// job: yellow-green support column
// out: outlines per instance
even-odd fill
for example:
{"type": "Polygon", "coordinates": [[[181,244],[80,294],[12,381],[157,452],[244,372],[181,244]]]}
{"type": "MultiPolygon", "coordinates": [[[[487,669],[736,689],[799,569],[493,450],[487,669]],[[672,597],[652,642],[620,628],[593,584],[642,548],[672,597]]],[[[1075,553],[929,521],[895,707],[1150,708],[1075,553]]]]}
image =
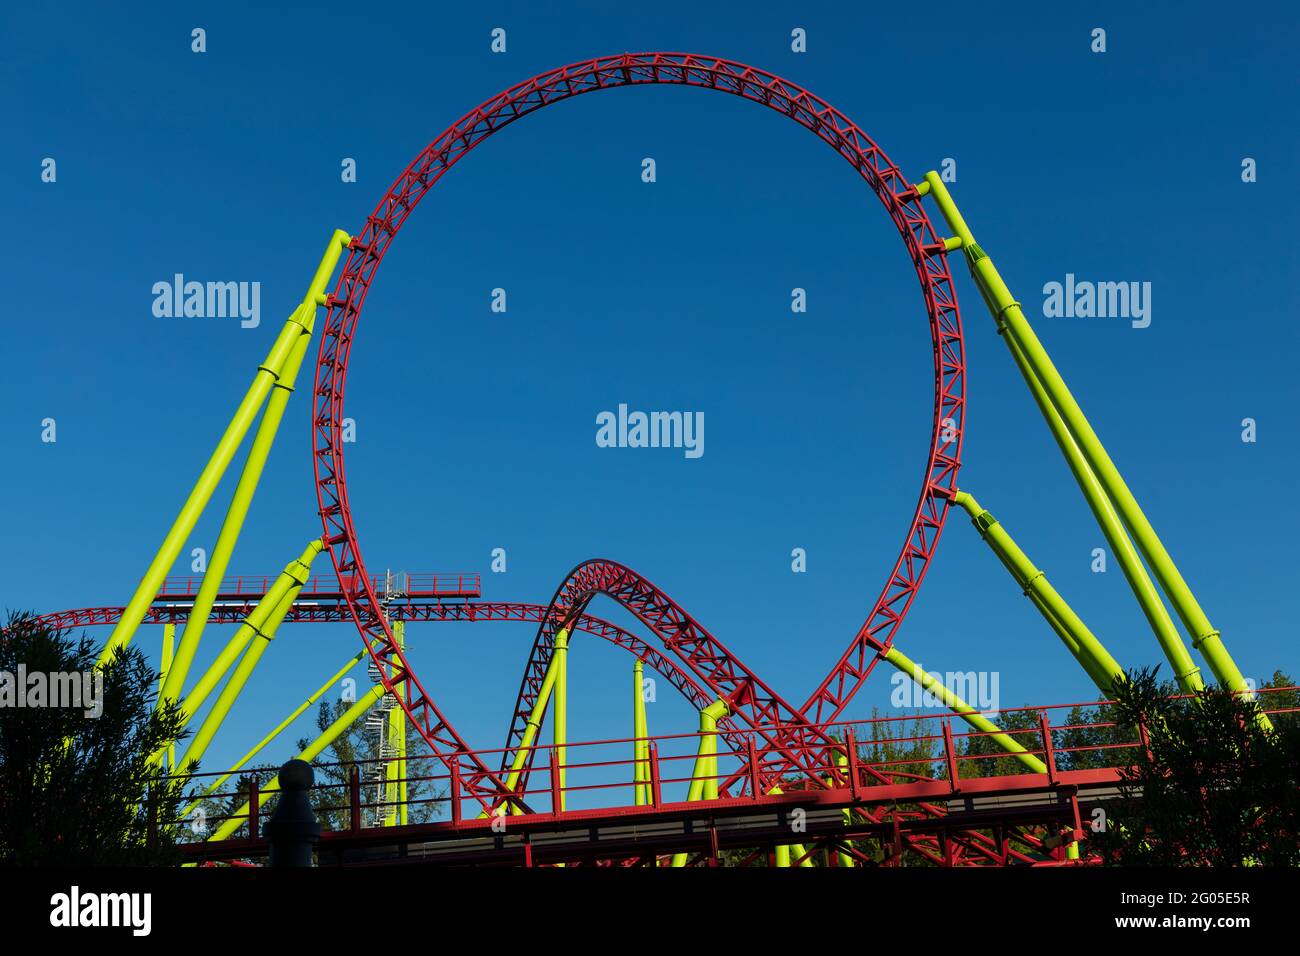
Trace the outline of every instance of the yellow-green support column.
{"type": "MultiPolygon", "coordinates": [[[[699,731],[700,739],[697,746],[697,755],[693,767],[691,781],[688,788],[687,802],[695,802],[705,799],[717,799],[716,760],[716,722],[731,712],[726,700],[719,699],[699,712],[699,731]],[[712,782],[711,792],[709,788],[710,778],[712,782]]],[[[671,867],[685,867],[688,853],[677,853],[672,856],[671,867]]]]}
{"type": "MultiPolygon", "coordinates": [[[[972,274],[1001,328],[1011,337],[1065,423],[1083,455],[1183,623],[1220,683],[1234,692],[1252,696],[1243,676],[1152,526],[1035,333],[1019,305],[986,253],[979,247],[936,171],[927,173],[924,180],[949,225],[960,240],[972,274]]],[[[1171,660],[1177,674],[1187,673],[1185,667],[1171,660]]],[[[1271,722],[1261,714],[1261,725],[1271,728],[1271,722]]]]}
{"type": "MultiPolygon", "coordinates": [[[[527,757],[534,744],[540,725],[541,720],[551,697],[557,676],[556,655],[553,655],[549,664],[532,711],[526,723],[524,733],[511,764],[510,769],[504,782],[507,789],[513,791],[517,786],[527,757]]],[[[563,643],[567,645],[568,631],[563,628],[556,633],[555,644],[557,648],[563,643]]],[[[518,813],[518,808],[512,804],[512,810],[518,813]]],[[[488,816],[485,810],[479,817],[488,816]]]]}
{"type": "MultiPolygon", "coordinates": [[[[396,826],[399,822],[404,825],[407,819],[406,796],[405,739],[405,714],[400,705],[405,693],[404,683],[394,687],[394,696],[399,700],[399,706],[389,711],[386,732],[389,746],[395,758],[385,765],[385,801],[387,805],[384,826],[396,826]]],[[[396,645],[399,649],[404,647],[404,622],[396,619],[391,625],[396,645]]]]}
{"type": "Polygon", "coordinates": [[[1105,695],[1110,694],[1117,683],[1125,680],[1124,671],[1048,581],[1045,576],[1028,558],[997,520],[967,492],[957,492],[951,500],[970,515],[976,528],[1027,594],[1033,594],[1060,624],[1073,640],[1068,646],[1105,695]]]}
{"type": "Polygon", "coordinates": [[[217,594],[250,507],[312,336],[317,305],[324,301],[324,289],[351,237],[341,230],[335,230],[304,298],[289,321],[299,323],[301,330],[281,367],[277,369],[267,404],[221,527],[194,604],[183,632],[177,655],[179,666],[164,690],[168,699],[178,699],[217,594]]]}
{"type": "Polygon", "coordinates": [[[1113,506],[1040,382],[1012,337],[1004,334],[1003,338],[1034,399],[1115,557],[1137,601],[1172,667],[1179,685],[1188,693],[1195,693],[1204,687],[1199,670],[1192,660],[1159,594],[1113,506]]]}
{"type": "Polygon", "coordinates": [[[312,563],[324,548],[323,542],[318,539],[309,544],[298,559],[289,563],[265,595],[180,705],[187,723],[198,711],[212,690],[247,646],[255,634],[264,629],[271,615],[279,606],[291,589],[299,589],[308,580],[312,563]]]}
{"type": "MultiPolygon", "coordinates": [[[[334,722],[306,748],[298,754],[296,758],[309,762],[321,753],[377,702],[385,692],[383,683],[375,685],[334,722]]],[[[229,819],[208,838],[209,843],[226,839],[246,822],[251,801],[246,801],[237,813],[229,819]]],[[[259,790],[259,808],[279,788],[278,775],[259,790]]]]}
{"type": "Polygon", "coordinates": [[[950,709],[978,731],[985,734],[995,743],[1033,773],[1045,774],[1047,770],[1045,765],[1010,736],[934,678],[893,645],[885,655],[885,660],[908,675],[936,698],[940,699],[950,709]]]}
{"type": "MultiPolygon", "coordinates": [[[[310,695],[269,733],[234,764],[224,774],[213,781],[205,790],[200,799],[216,792],[222,784],[243,767],[263,749],[272,742],[305,711],[314,704],[366,655],[367,651],[363,648],[316,690],[310,695]]],[[[198,805],[197,800],[181,813],[181,819],[187,818],[198,805]]]]}
{"type": "Polygon", "coordinates": [[[215,734],[226,718],[261,658],[274,639],[276,630],[291,607],[301,588],[296,586],[289,590],[264,624],[256,632],[251,644],[235,668],[206,717],[195,734],[181,759],[182,766],[188,766],[191,761],[200,761],[215,734]]]}
{"type": "MultiPolygon", "coordinates": [[[[854,860],[851,854],[842,850],[837,852],[837,865],[841,867],[850,868],[854,866],[854,860]]],[[[847,779],[849,761],[847,752],[836,752],[836,764],[847,779]]],[[[846,827],[852,825],[852,811],[846,807],[841,813],[846,827]]]]}
{"type": "Polygon", "coordinates": [[[634,805],[640,806],[649,805],[648,731],[643,686],[643,662],[638,658],[633,665],[634,704],[634,805]]]}
{"type": "Polygon", "coordinates": [[[565,807],[565,798],[567,751],[567,632],[562,630],[557,634],[552,664],[556,669],[556,676],[554,688],[555,704],[553,724],[553,743],[555,748],[559,779],[559,806],[555,810],[563,811],[565,807]]]}
{"type": "MultiPolygon", "coordinates": [[[[309,335],[315,304],[324,300],[324,287],[335,267],[342,249],[351,241],[343,231],[334,232],[308,293],[313,308],[295,310],[286,321],[265,360],[258,368],[251,384],[144,575],[101,653],[99,663],[104,664],[117,649],[129,643],[155,598],[167,573],[171,568],[266,399],[300,337],[309,335]]],[[[184,636],[173,663],[173,673],[183,679],[193,655],[193,647],[187,648],[184,636]]],[[[167,697],[176,699],[180,692],[174,680],[167,682],[167,697]]]]}
{"type": "MultiPolygon", "coordinates": [[[[810,868],[814,866],[811,855],[807,853],[802,843],[780,844],[774,847],[775,866],[779,868],[789,868],[793,857],[797,856],[800,862],[798,866],[802,868],[810,868]]],[[[778,786],[774,786],[768,791],[768,795],[779,795],[783,793],[782,789],[778,786]]]]}
{"type": "Polygon", "coordinates": [[[700,730],[704,736],[701,741],[701,748],[706,757],[706,773],[702,790],[702,799],[715,801],[718,797],[717,742],[717,720],[730,712],[725,702],[719,701],[700,712],[700,730]]]}
{"type": "MultiPolygon", "coordinates": [[[[167,673],[171,666],[174,654],[175,623],[167,622],[164,626],[161,650],[158,697],[158,702],[161,704],[163,688],[167,673]]],[[[167,765],[170,769],[175,767],[175,741],[168,743],[167,752],[167,765]]]]}

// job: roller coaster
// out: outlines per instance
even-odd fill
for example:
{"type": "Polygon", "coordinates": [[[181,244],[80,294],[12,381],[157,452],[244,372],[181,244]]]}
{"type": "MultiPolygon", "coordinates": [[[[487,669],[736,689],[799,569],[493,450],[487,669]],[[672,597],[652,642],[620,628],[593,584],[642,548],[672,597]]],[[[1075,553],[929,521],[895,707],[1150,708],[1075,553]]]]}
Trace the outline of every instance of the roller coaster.
{"type": "Polygon", "coordinates": [[[966,410],[965,338],[948,257],[960,253],[1000,336],[1079,486],[1183,692],[1195,693],[1206,685],[1174,617],[1219,684],[1243,695],[1251,690],[1016,301],[935,171],[913,184],[862,129],[816,95],[773,74],[725,59],[682,53],[623,53],[564,66],[515,85],[475,107],[428,144],[393,183],[357,235],[334,231],[300,305],[289,315],[128,604],[49,613],[42,620],[59,627],[112,625],[100,662],[131,641],[144,623],[163,625],[161,700],[175,700],[191,716],[216,696],[182,753],[155,754],[175,772],[207,750],[282,623],[353,622],[364,647],[231,769],[192,776],[206,794],[247,799],[204,837],[180,842],[188,860],[248,863],[267,854],[259,817],[278,780],[222,794],[220,788],[365,657],[375,681],[299,756],[312,761],[367,715],[382,739],[365,787],[356,767],[341,788],[349,825],[324,832],[319,847],[320,862],[420,861],[462,864],[715,865],[721,861],[782,866],[903,864],[1080,866],[1096,861],[1087,846],[1089,812],[1116,792],[1121,768],[1143,741],[1108,747],[1088,770],[1060,766],[1066,704],[1035,708],[1030,719],[982,713],[903,654],[897,637],[933,559],[950,509],[960,509],[1104,698],[1125,671],[997,520],[958,484],[966,410]],[[919,280],[933,351],[933,415],[922,483],[900,551],[862,625],[806,701],[794,706],[651,580],[611,559],[586,560],[566,575],[547,604],[484,600],[476,574],[372,575],[363,557],[345,478],[343,427],[347,373],[367,295],[402,224],[441,177],[490,136],[542,107],[582,94],[650,83],[724,92],[774,110],[819,137],[859,173],[896,229],[919,280]],[[537,624],[503,747],[472,748],[427,691],[403,646],[407,621],[511,621],[537,624]],[[230,560],[323,309],[311,406],[312,456],[321,533],[277,577],[232,578],[230,560]],[[631,654],[631,735],[623,739],[576,743],[567,739],[567,661],[570,639],[581,632],[607,641],[631,654]],[[899,719],[851,720],[846,710],[881,661],[909,676],[951,711],[907,732],[899,719]],[[205,572],[191,579],[166,577],[256,421],[257,426],[205,572]],[[647,727],[643,674],[648,668],[680,693],[699,714],[699,728],[655,737],[647,727]],[[201,637],[209,622],[240,625],[206,672],[185,689],[201,637]],[[588,612],[597,597],[615,601],[645,627],[644,638],[588,612]],[[412,822],[407,785],[416,780],[432,785],[437,818],[412,822]],[[919,742],[931,756],[904,760],[885,752],[919,742]],[[407,756],[407,727],[428,746],[428,756],[407,756]],[[327,551],[335,574],[313,577],[313,562],[327,551]],[[969,774],[979,760],[1001,761],[994,772],[969,774]],[[943,231],[926,211],[927,200],[940,212],[943,231]],[[962,742],[988,742],[979,756],[962,742]],[[552,741],[538,739],[549,717],[552,741]]]}

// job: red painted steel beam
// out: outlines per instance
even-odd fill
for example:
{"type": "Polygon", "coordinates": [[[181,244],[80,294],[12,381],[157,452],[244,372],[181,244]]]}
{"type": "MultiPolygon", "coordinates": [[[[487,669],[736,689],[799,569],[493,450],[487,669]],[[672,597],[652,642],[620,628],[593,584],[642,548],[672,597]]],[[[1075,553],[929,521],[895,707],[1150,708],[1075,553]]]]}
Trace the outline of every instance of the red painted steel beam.
{"type": "Polygon", "coordinates": [[[337,287],[329,300],[314,383],[313,456],[320,513],[331,557],[353,619],[386,684],[404,683],[407,693],[401,704],[430,747],[450,765],[467,761],[467,789],[487,808],[503,788],[499,775],[471,761],[469,749],[427,693],[394,640],[389,624],[373,610],[379,604],[372,577],[367,573],[349,503],[341,436],[347,367],[364,303],[380,264],[404,222],[432,186],[467,153],[510,123],[551,103],[603,89],[650,84],[694,86],[726,93],[772,108],[820,137],[856,169],[883,205],[903,241],[920,283],[933,341],[935,391],[930,442],[921,492],[900,555],[864,625],[801,711],[816,723],[835,719],[861,687],[905,617],[936,548],[959,467],[964,420],[965,360],[959,310],[942,243],[910,183],[870,137],[841,113],[806,90],[772,74],[733,61],[682,53],[638,53],[602,57],[552,70],[510,88],[471,111],[433,140],[398,178],[352,242],[337,287]]]}
{"type": "MultiPolygon", "coordinates": [[[[574,618],[570,630],[591,634],[633,654],[677,689],[693,708],[702,709],[716,698],[681,667],[635,635],[608,621],[586,614],[574,618]]],[[[515,602],[466,602],[451,603],[416,603],[393,608],[393,618],[406,621],[541,622],[548,609],[543,605],[515,602]]],[[[62,630],[81,627],[112,625],[117,623],[125,609],[119,606],[83,608],[52,612],[38,616],[36,624],[62,630]]],[[[319,623],[348,621],[351,617],[344,604],[322,605],[311,602],[296,602],[284,616],[284,623],[319,623]]],[[[213,606],[207,623],[241,623],[261,598],[261,594],[245,594],[246,603],[213,606]]],[[[163,603],[150,606],[143,623],[179,623],[189,618],[189,607],[183,604],[163,603]]],[[[744,746],[738,737],[732,745],[744,746]]],[[[720,732],[726,735],[729,730],[720,727],[720,732]]]]}

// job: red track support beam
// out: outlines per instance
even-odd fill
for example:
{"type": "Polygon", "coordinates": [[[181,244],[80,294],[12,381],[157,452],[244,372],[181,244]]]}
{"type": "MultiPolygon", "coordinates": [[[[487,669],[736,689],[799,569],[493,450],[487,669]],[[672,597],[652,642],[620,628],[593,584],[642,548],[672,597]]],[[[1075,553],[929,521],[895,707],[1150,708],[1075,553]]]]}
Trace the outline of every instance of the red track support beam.
{"type": "MultiPolygon", "coordinates": [[[[325,319],[313,390],[313,462],[324,535],[348,608],[387,690],[402,682],[410,689],[400,704],[437,757],[449,764],[460,758],[474,769],[463,781],[466,793],[490,809],[505,792],[500,773],[483,766],[429,696],[394,639],[361,554],[346,484],[342,435],[346,376],[364,303],[383,258],[407,218],[441,176],[484,140],[528,113],[576,95],[615,87],[654,84],[694,86],[729,94],[768,107],[817,135],[856,170],[879,200],[900,237],[919,281],[931,332],[935,390],[927,464],[920,495],[899,556],[866,621],[801,712],[814,723],[834,720],[862,686],[907,614],[938,544],[959,468],[964,420],[965,358],[960,316],[943,245],[914,189],[899,169],[863,130],[824,100],[773,74],[722,58],[679,53],[628,53],[592,59],[547,72],[496,95],[443,132],[416,157],[380,201],[361,232],[353,238],[325,319]]],[[[673,644],[695,671],[721,679],[731,676],[711,659],[712,642],[696,646],[673,644]]],[[[727,696],[737,708],[759,708],[773,700],[761,686],[754,701],[727,696]]],[[[750,674],[738,674],[737,692],[755,687],[750,674]]]]}
{"type": "Polygon", "coordinates": [[[453,762],[450,769],[449,795],[450,805],[450,817],[454,824],[458,825],[462,822],[461,799],[461,785],[459,763],[453,762]]]}
{"type": "Polygon", "coordinates": [[[943,734],[944,757],[948,778],[954,792],[960,790],[959,770],[950,720],[945,719],[942,724],[943,734]]]}
{"type": "Polygon", "coordinates": [[[847,763],[848,785],[852,796],[855,801],[859,798],[859,780],[858,767],[859,759],[856,739],[852,727],[848,727],[845,733],[845,740],[847,763]]]}
{"type": "Polygon", "coordinates": [[[652,740],[648,746],[648,757],[651,791],[651,806],[658,808],[662,803],[661,782],[657,743],[652,740]]]}
{"type": "Polygon", "coordinates": [[[250,839],[257,840],[260,835],[260,788],[255,775],[249,779],[249,806],[248,829],[250,839]]]}
{"type": "Polygon", "coordinates": [[[1044,762],[1046,766],[1049,782],[1055,784],[1058,779],[1052,735],[1050,724],[1046,711],[1040,711],[1039,718],[1039,729],[1043,741],[1044,753],[1044,762]]]}
{"type": "Polygon", "coordinates": [[[361,794],[359,770],[356,765],[352,765],[349,774],[350,822],[350,830],[354,833],[359,833],[361,829],[361,794]]]}

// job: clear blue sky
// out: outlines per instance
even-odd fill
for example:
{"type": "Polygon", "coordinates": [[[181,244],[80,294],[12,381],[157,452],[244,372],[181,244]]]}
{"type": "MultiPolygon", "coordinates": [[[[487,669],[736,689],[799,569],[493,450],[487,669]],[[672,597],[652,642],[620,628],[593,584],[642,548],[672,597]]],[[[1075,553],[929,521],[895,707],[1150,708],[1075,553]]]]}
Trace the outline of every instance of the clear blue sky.
{"type": "MultiPolygon", "coordinates": [[[[743,15],[696,2],[617,10],[601,5],[349,5],[323,1],[290,14],[259,4],[155,4],[53,13],[6,7],[3,17],[5,300],[0,329],[0,493],[5,501],[0,604],[40,610],[125,602],[334,227],[356,232],[397,173],[443,128],[495,92],[552,66],[622,50],[689,50],[747,61],[805,85],[859,122],[913,178],[953,157],[956,201],[1011,285],[1246,675],[1296,671],[1297,511],[1286,496],[1298,465],[1292,407],[1296,337],[1296,20],[1293,6],[1264,3],[1239,16],[1212,5],[911,5],[747,4],[743,15]],[[261,282],[262,323],[153,317],[151,286],[179,272],[192,279],[261,282]],[[1122,319],[1042,318],[1042,286],[1065,278],[1152,283],[1152,325],[1139,331],[1122,319]],[[208,53],[191,53],[191,28],[206,28],[208,53]],[[507,29],[507,53],[489,52],[492,28],[507,29]],[[1107,29],[1107,53],[1090,53],[1092,28],[1107,29]],[[57,183],[40,182],[42,158],[57,159],[57,183]],[[1241,182],[1242,158],[1258,161],[1258,183],[1241,182]],[[792,28],[807,29],[808,52],[790,51],[792,28]],[[343,158],[356,158],[358,182],[339,181],[343,158]],[[1258,420],[1258,442],[1240,441],[1244,417],[1258,420]],[[57,419],[57,443],[41,443],[44,418],[57,419]]],[[[500,133],[443,180],[402,233],[371,294],[356,347],[346,406],[359,431],[346,459],[357,522],[371,569],[484,571],[485,598],[545,602],[572,565],[595,555],[621,560],[655,580],[796,705],[806,697],[855,633],[889,573],[918,490],[931,402],[929,340],[914,276],[893,228],[856,174],[813,136],[754,104],[692,89],[617,90],[559,104],[500,133]],[[632,409],[704,411],[706,454],[596,448],[594,416],[625,401],[632,409]],[[508,549],[509,573],[487,574],[494,547],[508,549]],[[807,548],[808,573],[790,573],[791,548],[807,548]],[[508,290],[508,314],[488,310],[493,287],[508,290]],[[790,313],[794,286],[808,289],[808,313],[790,313]],[[642,158],[656,159],[658,183],[641,183],[642,158]]],[[[998,516],[1126,667],[1161,659],[1118,570],[1091,573],[1091,550],[1104,544],[964,273],[958,276],[971,374],[964,485],[998,516]]],[[[962,517],[954,517],[898,644],[931,670],[999,670],[1003,706],[1090,698],[1090,686],[962,517]]],[[[419,676],[471,743],[499,747],[533,628],[520,625],[423,625],[409,631],[419,676]]],[[[231,760],[357,648],[356,633],[344,626],[286,628],[210,752],[209,768],[231,760]]],[[[310,475],[308,404],[295,397],[233,568],[272,574],[320,530],[310,475]]],[[[628,734],[628,663],[614,650],[579,638],[573,656],[572,738],[628,734]]],[[[692,714],[665,689],[649,715],[653,732],[690,730],[692,714]]],[[[883,670],[853,704],[852,717],[889,701],[883,670]]],[[[202,522],[191,544],[210,547],[225,501],[202,522]]],[[[212,628],[198,662],[209,660],[224,632],[212,628]]],[[[156,656],[158,627],[138,638],[156,656]]]]}

